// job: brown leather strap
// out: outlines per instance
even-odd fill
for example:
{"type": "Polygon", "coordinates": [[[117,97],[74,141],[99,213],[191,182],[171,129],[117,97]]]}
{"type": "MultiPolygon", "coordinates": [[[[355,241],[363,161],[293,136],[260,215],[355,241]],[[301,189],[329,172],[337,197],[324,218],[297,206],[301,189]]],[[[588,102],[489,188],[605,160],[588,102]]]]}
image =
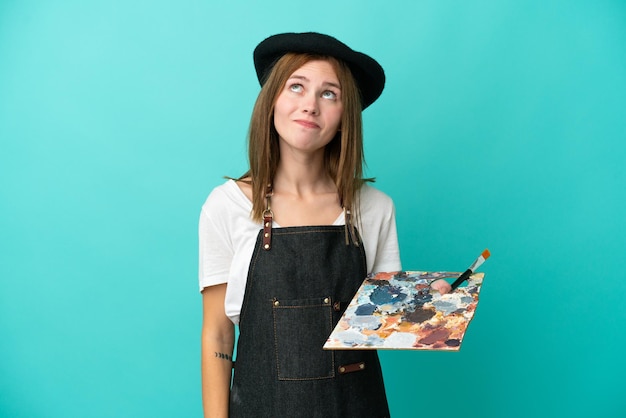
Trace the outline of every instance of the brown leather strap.
{"type": "Polygon", "coordinates": [[[347,365],[339,366],[338,370],[340,374],[344,374],[354,372],[361,371],[365,369],[365,363],[363,362],[358,362],[360,363],[356,363],[347,365]]]}
{"type": "Polygon", "coordinates": [[[355,232],[355,227],[353,223],[352,215],[350,210],[344,207],[345,229],[345,235],[346,245],[349,245],[350,239],[355,246],[359,246],[359,242],[357,236],[355,232]]]}
{"type": "Polygon", "coordinates": [[[268,185],[266,191],[266,201],[267,207],[263,214],[263,249],[267,250],[271,249],[271,241],[272,227],[273,213],[271,210],[271,206],[270,201],[273,191],[271,185],[268,185]]]}

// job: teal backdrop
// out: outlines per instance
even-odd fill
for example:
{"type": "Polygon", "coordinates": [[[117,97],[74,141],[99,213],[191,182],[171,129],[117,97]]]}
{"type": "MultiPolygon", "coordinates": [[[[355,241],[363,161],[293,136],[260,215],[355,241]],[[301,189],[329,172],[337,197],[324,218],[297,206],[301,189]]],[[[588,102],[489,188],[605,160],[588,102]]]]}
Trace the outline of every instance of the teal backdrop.
{"type": "Polygon", "coordinates": [[[364,112],[367,172],[395,200],[403,265],[406,270],[463,270],[487,246],[493,254],[483,267],[486,277],[480,304],[460,353],[381,352],[393,417],[624,417],[626,289],[626,173],[626,2],[618,0],[325,1],[217,2],[202,0],[1,0],[0,5],[0,414],[2,418],[201,417],[199,342],[202,304],[197,284],[197,221],[202,203],[212,188],[246,169],[245,140],[250,112],[259,89],[252,64],[251,51],[260,40],[276,32],[313,30],[328,33],[379,59],[389,79],[382,98],[364,112]]]}

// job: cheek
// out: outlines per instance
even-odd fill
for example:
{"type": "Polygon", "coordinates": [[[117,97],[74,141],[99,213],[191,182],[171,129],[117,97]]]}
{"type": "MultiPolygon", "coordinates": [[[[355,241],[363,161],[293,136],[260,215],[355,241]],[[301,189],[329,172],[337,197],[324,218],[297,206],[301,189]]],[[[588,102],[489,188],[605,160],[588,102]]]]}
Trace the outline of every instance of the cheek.
{"type": "Polygon", "coordinates": [[[280,101],[277,101],[274,106],[273,113],[273,117],[274,121],[281,118],[280,117],[284,114],[283,107],[280,101]]]}
{"type": "Polygon", "coordinates": [[[339,109],[335,111],[333,115],[332,120],[333,125],[339,128],[341,124],[343,112],[343,109],[339,109]]]}
{"type": "Polygon", "coordinates": [[[288,116],[290,112],[290,108],[288,100],[279,96],[279,97],[276,102],[274,108],[274,121],[278,118],[283,118],[288,116]]]}
{"type": "Polygon", "coordinates": [[[283,91],[279,93],[280,94],[276,97],[275,106],[276,108],[281,107],[279,108],[284,109],[291,106],[294,99],[293,99],[292,95],[290,95],[288,91],[283,91]]]}
{"type": "Polygon", "coordinates": [[[287,133],[283,130],[288,126],[289,112],[289,105],[284,99],[280,101],[280,96],[274,107],[273,118],[273,122],[274,128],[280,136],[281,136],[287,133]]]}

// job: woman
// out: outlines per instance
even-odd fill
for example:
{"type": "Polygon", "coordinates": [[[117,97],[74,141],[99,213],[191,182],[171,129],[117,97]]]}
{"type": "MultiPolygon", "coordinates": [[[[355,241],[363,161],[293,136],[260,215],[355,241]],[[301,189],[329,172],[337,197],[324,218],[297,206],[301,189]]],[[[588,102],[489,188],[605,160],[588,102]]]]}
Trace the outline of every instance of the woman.
{"type": "Polygon", "coordinates": [[[321,347],[368,272],[401,270],[392,199],[366,184],[362,176],[363,152],[360,112],[376,100],[383,90],[385,79],[382,67],[368,56],[353,50],[333,37],[316,33],[287,33],[266,38],[254,51],[254,63],[262,88],[253,111],[249,135],[249,171],[237,180],[230,180],[213,190],[203,207],[200,220],[200,286],[203,297],[202,363],[204,417],[388,417],[389,412],[376,351],[324,351],[321,347]],[[230,390],[235,323],[240,331],[232,385],[230,390]]]}

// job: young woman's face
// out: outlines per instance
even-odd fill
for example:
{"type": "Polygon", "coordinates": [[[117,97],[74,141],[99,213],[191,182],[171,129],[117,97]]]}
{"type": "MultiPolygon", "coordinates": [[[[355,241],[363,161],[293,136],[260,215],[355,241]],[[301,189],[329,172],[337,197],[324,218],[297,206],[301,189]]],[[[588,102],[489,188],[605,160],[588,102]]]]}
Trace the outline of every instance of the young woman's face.
{"type": "Polygon", "coordinates": [[[333,139],[340,125],[343,109],[341,89],[337,75],[333,67],[328,61],[320,60],[308,61],[290,76],[277,99],[274,111],[274,126],[279,135],[281,152],[287,148],[304,152],[315,152],[321,150],[333,139]]]}

